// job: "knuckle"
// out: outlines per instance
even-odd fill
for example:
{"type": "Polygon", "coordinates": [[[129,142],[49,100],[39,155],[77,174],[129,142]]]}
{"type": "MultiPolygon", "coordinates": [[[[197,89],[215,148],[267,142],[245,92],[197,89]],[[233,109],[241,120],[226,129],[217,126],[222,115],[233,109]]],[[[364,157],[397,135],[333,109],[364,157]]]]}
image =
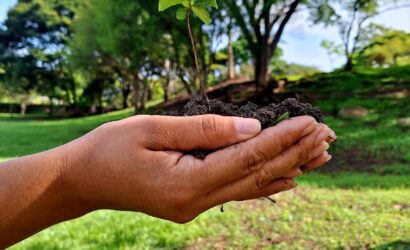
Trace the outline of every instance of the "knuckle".
{"type": "Polygon", "coordinates": [[[306,162],[309,160],[309,156],[310,156],[309,152],[308,147],[305,143],[301,142],[297,144],[296,150],[298,157],[299,163],[306,162]]]}
{"type": "Polygon", "coordinates": [[[321,132],[322,131],[326,129],[328,129],[326,125],[322,123],[321,122],[318,126],[318,128],[321,132]]]}
{"type": "Polygon", "coordinates": [[[258,148],[256,146],[255,148],[249,149],[243,149],[242,152],[244,152],[244,157],[246,164],[244,164],[245,168],[244,170],[245,174],[248,174],[254,171],[261,162],[265,162],[268,161],[269,158],[267,154],[258,148]]]}
{"type": "Polygon", "coordinates": [[[251,151],[254,159],[256,159],[257,163],[259,162],[263,162],[268,161],[270,157],[269,156],[265,151],[260,149],[256,147],[251,151]]]}
{"type": "Polygon", "coordinates": [[[285,133],[281,135],[280,139],[278,139],[279,141],[280,150],[282,151],[284,149],[288,147],[293,144],[294,139],[294,135],[290,133],[285,133]]]}
{"type": "Polygon", "coordinates": [[[261,189],[266,186],[267,183],[271,180],[277,177],[276,165],[273,163],[265,165],[263,168],[262,167],[256,176],[255,182],[256,186],[255,184],[256,189],[261,189]]]}
{"type": "Polygon", "coordinates": [[[221,129],[219,125],[220,125],[217,121],[217,116],[213,115],[205,115],[201,117],[201,121],[200,124],[201,130],[204,136],[208,142],[212,142],[217,138],[215,138],[218,133],[219,130],[221,129]]]}

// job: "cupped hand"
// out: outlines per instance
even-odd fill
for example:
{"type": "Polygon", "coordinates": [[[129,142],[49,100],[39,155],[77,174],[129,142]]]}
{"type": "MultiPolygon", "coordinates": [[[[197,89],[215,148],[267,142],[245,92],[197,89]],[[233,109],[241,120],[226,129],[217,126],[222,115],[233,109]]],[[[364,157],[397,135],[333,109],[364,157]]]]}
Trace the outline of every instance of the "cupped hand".
{"type": "Polygon", "coordinates": [[[304,172],[319,167],[331,159],[327,151],[335,135],[326,125],[317,123],[313,118],[305,116],[289,119],[273,127],[261,131],[261,126],[258,120],[212,115],[190,117],[137,116],[103,125],[85,136],[62,147],[65,156],[61,173],[61,191],[65,197],[70,196],[69,202],[75,202],[89,211],[100,209],[108,209],[136,211],[180,223],[188,222],[204,211],[217,205],[236,200],[244,200],[267,196],[296,187],[293,178],[304,172]],[[186,153],[194,150],[209,150],[214,151],[203,159],[198,159],[186,153]]]}

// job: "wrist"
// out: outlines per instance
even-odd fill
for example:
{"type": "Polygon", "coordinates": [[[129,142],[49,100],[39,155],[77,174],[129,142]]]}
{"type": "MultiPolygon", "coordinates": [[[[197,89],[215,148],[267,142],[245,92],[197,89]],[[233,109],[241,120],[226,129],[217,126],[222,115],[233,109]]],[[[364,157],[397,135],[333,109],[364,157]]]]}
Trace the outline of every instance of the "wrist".
{"type": "Polygon", "coordinates": [[[92,207],[87,200],[84,181],[85,177],[81,172],[82,168],[83,168],[80,163],[84,160],[80,154],[82,150],[74,141],[54,149],[51,153],[57,161],[56,172],[57,170],[56,191],[58,194],[58,201],[60,205],[60,209],[64,211],[64,213],[73,218],[79,217],[93,211],[92,207]]]}

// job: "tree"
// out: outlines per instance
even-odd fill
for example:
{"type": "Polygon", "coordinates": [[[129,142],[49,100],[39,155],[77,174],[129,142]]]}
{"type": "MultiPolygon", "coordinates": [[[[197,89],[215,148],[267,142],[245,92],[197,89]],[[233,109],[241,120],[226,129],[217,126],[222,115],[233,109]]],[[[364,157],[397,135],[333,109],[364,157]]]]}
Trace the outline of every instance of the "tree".
{"type": "Polygon", "coordinates": [[[270,73],[269,65],[278,45],[287,24],[298,8],[304,2],[301,0],[294,0],[290,1],[286,0],[277,1],[265,0],[261,1],[257,0],[227,0],[222,2],[228,10],[230,14],[242,31],[243,36],[246,40],[253,57],[256,82],[259,90],[263,90],[267,86],[270,73]]]}
{"type": "MultiPolygon", "coordinates": [[[[161,58],[161,62],[165,61],[165,53],[161,50],[162,46],[163,37],[165,33],[163,23],[161,23],[161,15],[151,15],[157,11],[157,3],[150,1],[131,1],[121,0],[117,1],[103,0],[101,1],[93,0],[88,8],[81,15],[76,26],[76,37],[73,43],[72,47],[76,60],[83,58],[89,58],[91,64],[96,73],[100,67],[109,67],[117,75],[116,79],[123,83],[124,89],[124,93],[129,85],[133,92],[132,102],[137,113],[144,108],[146,95],[149,82],[148,78],[160,74],[160,67],[163,67],[158,62],[158,58],[161,58]]],[[[110,77],[113,84],[116,81],[110,77]]],[[[124,102],[128,96],[124,95],[124,102]]]]}
{"type": "Polygon", "coordinates": [[[360,38],[367,21],[380,14],[395,9],[410,6],[409,4],[400,5],[400,0],[392,1],[364,0],[351,0],[345,1],[331,0],[327,0],[319,6],[321,7],[314,10],[314,22],[323,22],[327,25],[336,25],[339,27],[339,31],[346,60],[344,70],[351,71],[354,66],[353,57],[363,46],[360,42],[364,40],[360,38]]]}
{"type": "Polygon", "coordinates": [[[32,91],[49,96],[50,100],[55,97],[62,98],[66,97],[66,101],[77,103],[75,84],[70,71],[66,69],[67,43],[72,37],[71,23],[75,19],[76,13],[82,5],[82,1],[56,0],[47,1],[43,0],[20,0],[15,7],[10,10],[2,28],[0,30],[0,59],[5,67],[4,81],[12,91],[27,94],[32,91]],[[62,91],[71,92],[71,97],[61,92],[62,91]]]}
{"type": "Polygon", "coordinates": [[[396,65],[406,65],[410,64],[410,36],[407,32],[386,28],[382,26],[374,24],[370,24],[363,33],[366,34],[366,39],[367,43],[365,45],[357,54],[357,60],[366,66],[375,66],[382,67],[396,65]]]}

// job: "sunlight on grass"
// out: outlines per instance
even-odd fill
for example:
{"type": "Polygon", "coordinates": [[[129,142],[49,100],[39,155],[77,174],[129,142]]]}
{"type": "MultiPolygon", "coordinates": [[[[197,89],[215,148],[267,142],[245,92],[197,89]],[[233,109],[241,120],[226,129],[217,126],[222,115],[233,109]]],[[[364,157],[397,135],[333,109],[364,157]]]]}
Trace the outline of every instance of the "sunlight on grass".
{"type": "Polygon", "coordinates": [[[18,245],[12,249],[151,249],[156,248],[174,249],[186,247],[196,247],[196,249],[213,249],[217,245],[222,244],[227,248],[256,249],[271,247],[275,242],[275,248],[300,249],[313,249],[345,248],[362,249],[367,245],[374,247],[396,241],[410,241],[410,191],[406,189],[393,189],[389,190],[377,189],[354,190],[318,188],[303,184],[295,190],[278,195],[276,206],[264,200],[259,200],[226,204],[225,213],[221,213],[217,207],[187,225],[179,225],[135,213],[104,211],[95,212],[82,218],[55,226],[18,245]]]}
{"type": "Polygon", "coordinates": [[[315,187],[328,188],[356,189],[387,189],[402,188],[400,189],[410,188],[410,179],[408,175],[380,175],[364,173],[342,172],[337,172],[339,173],[330,174],[310,173],[297,178],[298,182],[307,185],[315,187]]]}

